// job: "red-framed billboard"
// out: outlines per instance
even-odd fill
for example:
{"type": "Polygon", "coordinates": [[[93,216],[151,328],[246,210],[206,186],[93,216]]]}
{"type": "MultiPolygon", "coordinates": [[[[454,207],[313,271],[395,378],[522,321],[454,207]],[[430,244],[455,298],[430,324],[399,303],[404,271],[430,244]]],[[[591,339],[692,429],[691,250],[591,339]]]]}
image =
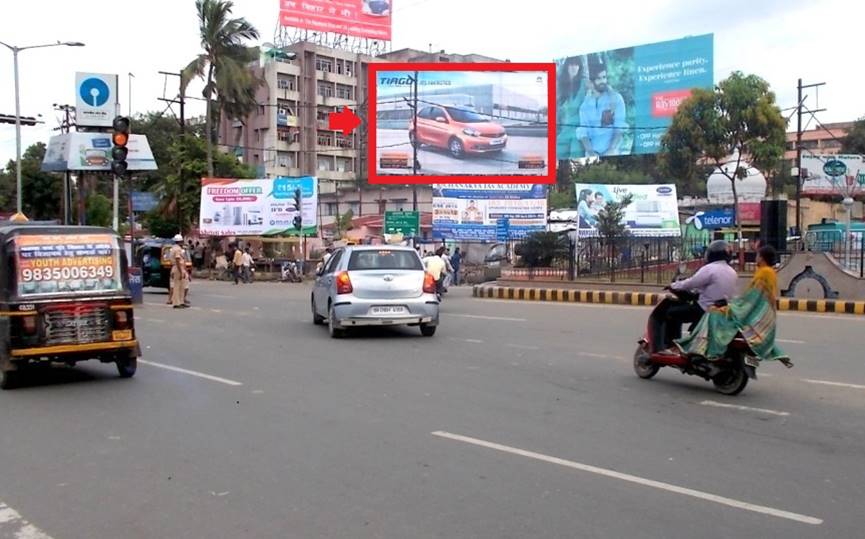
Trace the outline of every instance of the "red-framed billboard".
{"type": "Polygon", "coordinates": [[[280,25],[320,32],[329,32],[386,41],[390,41],[392,33],[392,10],[393,0],[280,0],[280,25]]]}
{"type": "Polygon", "coordinates": [[[409,184],[478,183],[555,184],[555,95],[556,67],[554,63],[506,63],[370,63],[368,71],[369,104],[368,121],[368,177],[371,184],[409,184]],[[417,167],[412,165],[417,146],[417,167]]]}

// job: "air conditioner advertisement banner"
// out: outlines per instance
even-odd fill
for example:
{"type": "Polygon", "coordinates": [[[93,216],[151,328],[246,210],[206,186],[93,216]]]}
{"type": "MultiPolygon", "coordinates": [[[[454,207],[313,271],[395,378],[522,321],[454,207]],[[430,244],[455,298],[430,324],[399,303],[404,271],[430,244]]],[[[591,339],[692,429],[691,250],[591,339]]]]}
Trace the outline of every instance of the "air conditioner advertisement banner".
{"type": "Polygon", "coordinates": [[[584,184],[578,183],[576,186],[579,235],[584,236],[598,236],[598,219],[603,214],[605,205],[609,202],[622,200],[629,195],[633,196],[631,203],[625,208],[623,221],[632,236],[652,237],[665,236],[681,236],[679,219],[676,188],[675,184],[634,185],[584,184]]]}
{"type": "Polygon", "coordinates": [[[302,234],[307,236],[316,234],[318,189],[317,178],[310,176],[298,177],[278,177],[274,179],[236,179],[202,178],[199,233],[204,236],[242,236],[299,235],[301,231],[295,228],[294,219],[298,211],[295,201],[295,191],[301,189],[302,234]]]}
{"type": "Polygon", "coordinates": [[[500,219],[508,219],[508,239],[521,239],[533,232],[545,230],[547,207],[546,189],[545,185],[529,184],[438,184],[433,186],[433,238],[460,241],[497,241],[496,227],[500,219]]]}

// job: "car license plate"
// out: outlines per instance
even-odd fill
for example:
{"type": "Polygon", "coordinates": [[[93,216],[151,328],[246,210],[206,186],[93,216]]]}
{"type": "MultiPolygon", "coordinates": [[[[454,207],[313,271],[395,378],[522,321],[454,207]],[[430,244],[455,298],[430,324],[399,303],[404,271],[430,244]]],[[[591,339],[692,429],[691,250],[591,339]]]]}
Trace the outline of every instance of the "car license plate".
{"type": "Polygon", "coordinates": [[[406,307],[402,306],[375,306],[370,309],[370,315],[376,315],[389,316],[405,314],[407,313],[406,307]]]}
{"type": "Polygon", "coordinates": [[[491,145],[500,145],[504,143],[504,139],[502,138],[495,138],[497,139],[492,139],[490,142],[491,145]]]}
{"type": "Polygon", "coordinates": [[[752,367],[757,368],[760,364],[759,360],[755,357],[749,356],[745,356],[745,364],[752,367]]]}
{"type": "Polygon", "coordinates": [[[132,330],[116,330],[112,332],[112,340],[119,341],[132,340],[132,330]]]}

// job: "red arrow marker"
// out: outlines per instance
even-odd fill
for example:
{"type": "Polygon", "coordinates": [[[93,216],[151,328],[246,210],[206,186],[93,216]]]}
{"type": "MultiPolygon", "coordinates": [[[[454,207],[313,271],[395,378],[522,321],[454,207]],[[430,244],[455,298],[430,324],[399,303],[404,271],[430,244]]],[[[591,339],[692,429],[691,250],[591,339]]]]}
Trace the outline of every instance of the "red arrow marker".
{"type": "Polygon", "coordinates": [[[351,110],[344,107],[340,112],[331,112],[329,115],[329,129],[334,130],[341,130],[344,135],[348,135],[361,124],[361,119],[351,110]]]}

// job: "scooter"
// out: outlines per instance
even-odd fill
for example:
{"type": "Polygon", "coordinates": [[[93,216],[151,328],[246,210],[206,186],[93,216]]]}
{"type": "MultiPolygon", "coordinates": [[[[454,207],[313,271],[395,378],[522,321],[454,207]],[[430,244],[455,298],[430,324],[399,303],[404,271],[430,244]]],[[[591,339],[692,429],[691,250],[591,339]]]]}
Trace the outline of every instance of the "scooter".
{"type": "MultiPolygon", "coordinates": [[[[645,335],[638,341],[633,361],[634,372],[641,378],[650,379],[658,373],[661,367],[671,367],[685,374],[698,376],[713,383],[717,391],[726,395],[736,395],[742,392],[748,384],[749,379],[757,380],[756,370],[761,363],[740,333],[731,341],[723,357],[710,361],[698,356],[690,356],[677,349],[671,353],[660,353],[667,346],[662,342],[656,342],[658,335],[670,335],[674,338],[681,337],[681,327],[669,331],[664,325],[667,309],[683,302],[697,302],[698,295],[690,292],[667,289],[672,295],[665,298],[654,308],[649,318],[645,335]]],[[[792,367],[792,363],[785,363],[788,367],[792,367]]]]}

